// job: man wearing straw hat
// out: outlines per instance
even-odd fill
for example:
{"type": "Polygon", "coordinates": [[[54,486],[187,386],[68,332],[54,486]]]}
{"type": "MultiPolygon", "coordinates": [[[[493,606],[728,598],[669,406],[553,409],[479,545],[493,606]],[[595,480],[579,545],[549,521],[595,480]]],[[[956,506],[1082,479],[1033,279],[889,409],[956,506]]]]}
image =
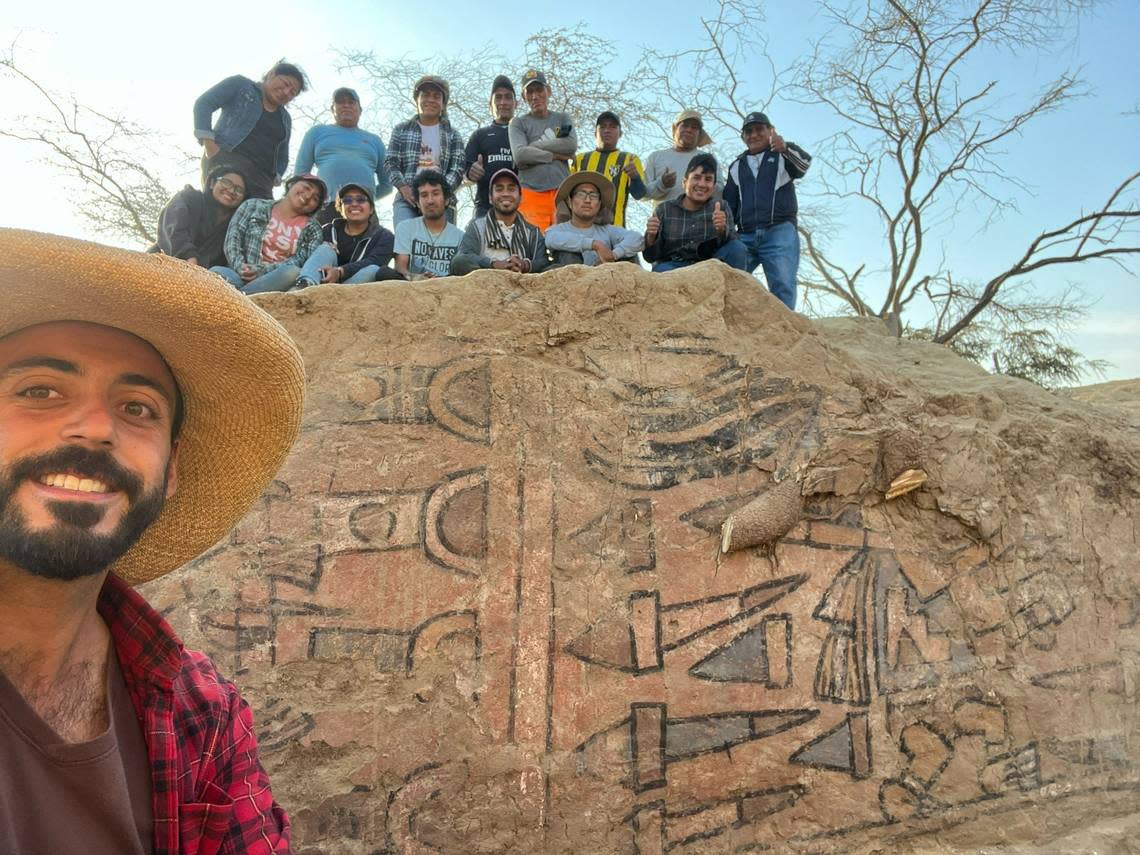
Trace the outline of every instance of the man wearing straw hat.
{"type": "MultiPolygon", "coordinates": [[[[676,200],[685,193],[682,179],[692,158],[698,154],[707,153],[712,144],[712,139],[704,129],[701,114],[694,110],[684,110],[677,114],[672,124],[673,147],[652,152],[644,163],[647,188],[645,197],[662,202],[676,200]]],[[[720,193],[721,185],[718,177],[715,192],[720,193]]]]}
{"type": "Polygon", "coordinates": [[[614,185],[606,176],[594,171],[580,171],[567,176],[558,189],[556,197],[558,205],[566,204],[570,212],[570,220],[551,227],[546,234],[546,246],[551,250],[557,265],[580,264],[591,266],[622,260],[636,261],[637,254],[645,244],[641,234],[610,224],[616,193],[614,185]]]}
{"type": "Polygon", "coordinates": [[[204,654],[185,649],[163,618],[132,588],[180,567],[224,536],[262,492],[286,456],[300,425],[304,379],[300,355],[284,330],[255,304],[206,271],[170,259],[30,232],[0,229],[0,503],[0,852],[42,853],[289,852],[289,820],[274,801],[258,752],[250,709],[204,654]]]}

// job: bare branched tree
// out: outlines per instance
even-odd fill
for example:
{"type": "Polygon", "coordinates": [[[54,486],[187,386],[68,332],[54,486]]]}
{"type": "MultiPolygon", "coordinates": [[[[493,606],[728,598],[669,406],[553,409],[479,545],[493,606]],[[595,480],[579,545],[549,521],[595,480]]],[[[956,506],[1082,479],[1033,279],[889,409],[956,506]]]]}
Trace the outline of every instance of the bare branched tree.
{"type": "MultiPolygon", "coordinates": [[[[621,114],[624,128],[636,130],[657,118],[646,104],[632,75],[611,75],[606,72],[616,48],[610,40],[591,34],[581,22],[573,27],[544,29],[527,38],[521,56],[507,56],[491,44],[473,51],[381,59],[373,51],[340,50],[340,70],[350,69],[357,77],[367,80],[384,128],[415,115],[411,94],[415,81],[425,73],[443,76],[450,86],[449,117],[464,135],[492,121],[489,106],[491,81],[499,74],[506,74],[517,84],[526,68],[539,68],[547,74],[552,90],[550,109],[566,112],[572,117],[581,139],[585,128],[591,133],[597,112],[611,108],[621,114]]],[[[525,105],[520,104],[519,112],[525,112],[525,105]]]]}
{"type": "Polygon", "coordinates": [[[37,112],[7,118],[0,127],[0,137],[36,145],[44,153],[46,161],[74,183],[79,191],[78,209],[87,219],[96,232],[148,245],[155,241],[158,214],[172,195],[154,170],[145,165],[167,157],[174,147],[165,147],[162,155],[155,149],[162,141],[154,131],[136,124],[121,115],[109,113],[81,103],[73,96],[60,95],[50,89],[18,65],[13,45],[0,59],[0,73],[10,85],[24,88],[38,106],[37,112]]]}
{"type": "MultiPolygon", "coordinates": [[[[1078,384],[1084,375],[1102,375],[1107,366],[1103,360],[1088,360],[1068,344],[1068,336],[1080,320],[1086,316],[1094,303],[1073,284],[1059,294],[1040,295],[1033,290],[1031,280],[1021,280],[1005,286],[988,304],[986,311],[980,314],[956,336],[945,343],[959,354],[1001,373],[1026,379],[1050,388],[1078,384]]],[[[938,341],[951,318],[976,305],[984,286],[959,282],[948,274],[926,285],[927,298],[936,309],[932,325],[908,328],[907,335],[915,339],[938,341]]]]}
{"type": "Polygon", "coordinates": [[[781,84],[781,76],[769,54],[767,38],[763,26],[765,19],[762,4],[747,0],[721,0],[712,16],[698,18],[699,26],[692,47],[676,52],[668,52],[652,48],[645,50],[634,74],[654,115],[657,128],[667,140],[671,135],[670,120],[680,110],[695,109],[705,117],[706,129],[719,144],[718,155],[738,154],[740,121],[758,105],[770,104],[781,84]]]}
{"type": "MultiPolygon", "coordinates": [[[[1016,209],[1009,192],[1027,189],[1022,180],[1001,165],[1006,144],[1038,119],[1062,108],[1085,91],[1080,79],[1064,71],[1025,102],[1012,108],[996,80],[984,78],[971,86],[990,49],[1011,51],[1052,43],[1062,36],[1064,23],[1088,4],[1082,0],[953,0],[937,3],[926,0],[884,0],[859,7],[857,14],[833,5],[827,7],[838,27],[839,46],[823,43],[796,73],[795,94],[803,103],[826,106],[846,127],[825,142],[817,178],[827,194],[856,210],[870,210],[881,225],[888,259],[883,271],[868,272],[866,259],[845,264],[808,235],[807,255],[828,295],[845,303],[855,314],[881,316],[898,335],[906,331],[905,312],[950,281],[944,259],[931,256],[931,238],[967,205],[987,204],[996,212],[1016,209]]],[[[1045,267],[1102,259],[1121,259],[1140,253],[1140,236],[1133,224],[1140,213],[1136,204],[1137,173],[1122,180],[1103,205],[1060,226],[1043,230],[1009,266],[972,291],[953,289],[954,298],[936,304],[935,341],[950,343],[978,321],[1007,285],[1045,267]]]]}

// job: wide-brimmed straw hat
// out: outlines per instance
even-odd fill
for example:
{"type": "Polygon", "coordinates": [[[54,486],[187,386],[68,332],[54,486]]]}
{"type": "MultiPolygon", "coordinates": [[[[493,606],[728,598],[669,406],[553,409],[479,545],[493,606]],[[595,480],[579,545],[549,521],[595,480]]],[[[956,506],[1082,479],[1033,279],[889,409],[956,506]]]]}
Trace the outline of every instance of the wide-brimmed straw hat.
{"type": "Polygon", "coordinates": [[[287,333],[271,316],[215,274],[167,256],[129,251],[54,235],[0,228],[0,338],[35,324],[59,321],[86,321],[124,330],[146,340],[163,356],[180,388],[184,403],[184,422],[179,436],[178,487],[151,528],[109,568],[135,586],[174,570],[219,541],[247,511],[279,469],[298,433],[303,406],[304,370],[300,354],[287,333]]]}
{"type": "Polygon", "coordinates": [[[608,177],[598,172],[586,170],[573,173],[563,180],[556,192],[556,203],[568,203],[569,197],[575,188],[582,184],[592,184],[597,188],[601,196],[601,209],[612,208],[615,200],[616,191],[613,184],[608,177]]]}

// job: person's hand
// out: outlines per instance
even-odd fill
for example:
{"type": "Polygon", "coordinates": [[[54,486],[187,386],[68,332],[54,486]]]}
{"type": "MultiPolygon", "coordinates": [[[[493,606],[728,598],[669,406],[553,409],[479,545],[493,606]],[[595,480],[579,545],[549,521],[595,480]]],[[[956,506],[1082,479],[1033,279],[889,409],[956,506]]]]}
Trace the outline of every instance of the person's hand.
{"type": "Polygon", "coordinates": [[[208,158],[213,158],[219,153],[220,149],[216,142],[210,139],[206,139],[201,142],[208,158]]]}
{"type": "Polygon", "coordinates": [[[198,259],[195,257],[187,257],[186,262],[192,265],[197,266],[199,265],[198,259]]]}
{"type": "Polygon", "coordinates": [[[486,173],[483,161],[483,156],[479,155],[468,171],[468,178],[474,182],[478,182],[486,173]]]}
{"type": "Polygon", "coordinates": [[[714,206],[714,210],[712,216],[712,221],[715,228],[721,235],[725,235],[727,224],[727,217],[725,213],[722,209],[722,203],[718,201],[714,206]]]}
{"type": "Polygon", "coordinates": [[[651,244],[655,242],[660,230],[660,221],[656,214],[652,214],[647,220],[645,233],[646,243],[651,244]]]}
{"type": "Polygon", "coordinates": [[[632,178],[638,177],[637,164],[631,159],[623,166],[622,170],[624,173],[632,178]]]}
{"type": "Polygon", "coordinates": [[[257,277],[257,270],[247,263],[243,263],[239,271],[239,275],[244,283],[248,283],[257,277]]]}
{"type": "Polygon", "coordinates": [[[600,240],[595,240],[592,244],[592,248],[596,253],[600,262],[611,262],[616,261],[616,257],[608,245],[600,240]]]}
{"type": "Polygon", "coordinates": [[[321,280],[321,284],[335,283],[339,283],[342,273],[341,268],[334,266],[328,266],[320,268],[321,280]]]}
{"type": "Polygon", "coordinates": [[[411,187],[408,185],[404,185],[399,188],[401,195],[406,202],[414,208],[418,209],[417,203],[412,193],[411,187]]]}
{"type": "Polygon", "coordinates": [[[525,261],[517,255],[511,255],[506,261],[508,268],[512,271],[518,273],[524,272],[525,261]]]}
{"type": "Polygon", "coordinates": [[[514,270],[511,259],[505,259],[503,260],[496,260],[491,262],[491,268],[498,270],[514,270]]]}
{"type": "Polygon", "coordinates": [[[662,174],[662,186],[666,188],[671,188],[675,186],[677,177],[675,171],[667,168],[662,174]]]}
{"type": "Polygon", "coordinates": [[[782,152],[786,150],[786,144],[784,138],[780,136],[774,129],[771,131],[769,145],[771,151],[778,153],[782,152]]]}
{"type": "Polygon", "coordinates": [[[421,274],[421,278],[428,279],[436,278],[436,274],[431,271],[426,271],[421,274]]]}

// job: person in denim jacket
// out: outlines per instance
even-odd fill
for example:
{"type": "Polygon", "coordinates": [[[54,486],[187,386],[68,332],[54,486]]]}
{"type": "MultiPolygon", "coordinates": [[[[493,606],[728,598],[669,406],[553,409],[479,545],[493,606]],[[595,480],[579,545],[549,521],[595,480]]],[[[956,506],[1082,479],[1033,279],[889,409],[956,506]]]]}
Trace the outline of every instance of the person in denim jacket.
{"type": "Polygon", "coordinates": [[[237,168],[246,178],[248,198],[270,199],[274,185],[279,184],[288,167],[291,118],[285,107],[307,86],[304,74],[296,65],[280,60],[257,82],[240,75],[228,77],[203,93],[194,103],[194,134],[204,148],[202,163],[203,186],[211,167],[223,164],[237,168]],[[212,116],[220,110],[220,115],[215,125],[212,116]]]}
{"type": "Polygon", "coordinates": [[[322,243],[321,227],[312,216],[325,202],[327,189],[323,181],[313,174],[291,177],[286,184],[286,195],[276,202],[264,199],[249,199],[240,206],[230,222],[223,247],[230,266],[216,266],[209,269],[247,295],[272,291],[287,291],[295,285],[304,265],[322,243]]]}

